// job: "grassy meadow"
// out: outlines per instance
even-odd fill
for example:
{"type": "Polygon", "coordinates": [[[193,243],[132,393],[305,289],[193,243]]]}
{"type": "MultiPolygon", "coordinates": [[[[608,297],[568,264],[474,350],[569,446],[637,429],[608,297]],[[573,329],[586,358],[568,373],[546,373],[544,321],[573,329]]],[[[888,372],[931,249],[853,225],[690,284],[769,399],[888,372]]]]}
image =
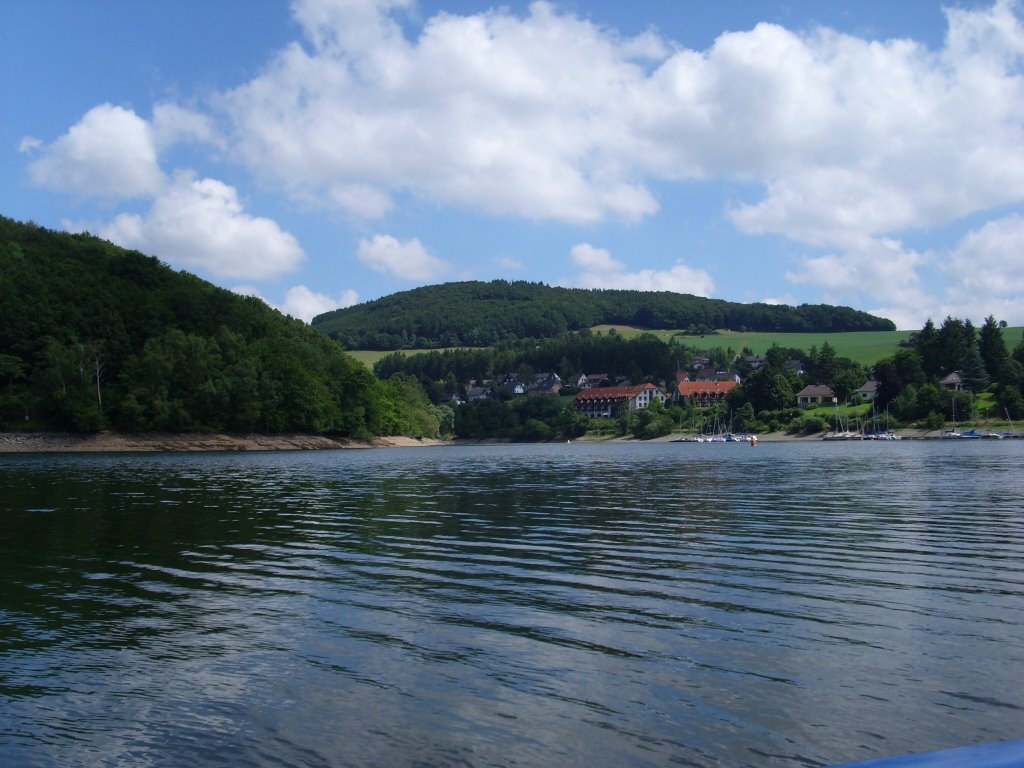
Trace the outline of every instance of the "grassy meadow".
{"type": "MultiPolygon", "coordinates": [[[[845,357],[867,366],[892,355],[900,348],[900,343],[910,338],[914,331],[853,332],[843,333],[787,333],[722,331],[702,336],[684,335],[682,331],[666,330],[647,331],[627,326],[600,325],[593,328],[594,332],[608,333],[613,327],[618,334],[627,338],[644,333],[651,333],[667,342],[673,338],[684,345],[701,349],[732,348],[737,354],[747,347],[757,354],[763,354],[773,345],[807,351],[813,346],[820,347],[827,341],[836,351],[837,356],[845,357]]],[[[1022,327],[1011,327],[1002,330],[1008,349],[1012,351],[1022,339],[1022,327]]]]}
{"type": "MultiPolygon", "coordinates": [[[[649,332],[667,343],[674,338],[680,343],[700,349],[731,348],[738,354],[747,347],[757,354],[763,354],[773,345],[807,351],[813,346],[820,347],[827,341],[836,351],[837,356],[849,358],[868,367],[897,351],[901,342],[909,339],[913,331],[856,332],[842,333],[786,333],[721,331],[703,336],[689,336],[678,330],[648,330],[627,326],[600,325],[592,328],[593,332],[607,333],[614,328],[616,333],[626,338],[649,332]]],[[[347,353],[371,369],[375,362],[391,352],[358,350],[347,353]]],[[[1009,327],[1002,330],[1007,347],[1011,351],[1021,342],[1024,331],[1023,327],[1009,327]]],[[[402,351],[406,356],[431,350],[408,349],[402,351]]]]}

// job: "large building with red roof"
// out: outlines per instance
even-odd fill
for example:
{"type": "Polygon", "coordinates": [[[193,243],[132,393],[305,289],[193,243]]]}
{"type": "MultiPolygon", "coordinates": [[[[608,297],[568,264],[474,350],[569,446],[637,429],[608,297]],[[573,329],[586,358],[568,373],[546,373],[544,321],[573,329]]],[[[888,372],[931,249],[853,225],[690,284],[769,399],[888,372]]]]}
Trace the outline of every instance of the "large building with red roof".
{"type": "Polygon", "coordinates": [[[575,396],[574,405],[576,411],[592,418],[610,418],[618,416],[625,409],[629,412],[648,408],[655,399],[664,404],[668,398],[659,388],[652,384],[641,384],[641,385],[610,387],[600,387],[581,391],[575,396]]]}
{"type": "Polygon", "coordinates": [[[716,403],[723,402],[729,394],[739,384],[733,379],[727,380],[701,381],[685,381],[677,383],[677,394],[679,400],[701,407],[708,407],[716,403]]]}

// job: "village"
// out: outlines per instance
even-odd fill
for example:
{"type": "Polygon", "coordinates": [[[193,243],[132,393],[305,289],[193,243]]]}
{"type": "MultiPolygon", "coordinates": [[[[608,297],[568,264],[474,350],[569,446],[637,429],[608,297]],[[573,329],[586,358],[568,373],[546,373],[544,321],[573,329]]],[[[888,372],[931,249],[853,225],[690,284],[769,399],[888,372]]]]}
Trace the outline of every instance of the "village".
{"type": "MultiPolygon", "coordinates": [[[[880,391],[880,382],[868,377],[855,389],[849,386],[844,394],[823,383],[809,383],[792,392],[792,396],[776,403],[776,411],[756,414],[740,388],[769,362],[766,355],[739,355],[734,368],[725,371],[715,367],[707,356],[694,356],[692,371],[678,370],[674,381],[630,381],[626,376],[603,373],[583,373],[565,378],[554,372],[538,372],[531,376],[513,372],[488,380],[467,380],[463,396],[453,394],[451,404],[457,407],[491,401],[508,402],[520,399],[552,399],[564,413],[571,412],[580,425],[577,436],[587,431],[593,435],[624,434],[632,422],[634,437],[664,437],[676,431],[689,433],[687,438],[709,436],[724,437],[739,433],[787,432],[833,440],[865,437],[895,439],[894,422],[886,407],[884,417],[873,407],[880,391]],[[661,427],[651,426],[652,411],[661,413],[661,427]],[[645,433],[636,429],[638,420],[645,433]]],[[[954,429],[918,429],[914,436],[955,437],[992,437],[1015,436],[1010,432],[957,432],[955,399],[952,403],[954,429]]],[[[974,400],[958,371],[942,377],[936,386],[954,398],[974,400]]],[[[789,358],[782,363],[789,381],[803,382],[808,378],[802,360],[789,358]]]]}
{"type": "MultiPolygon", "coordinates": [[[[606,373],[583,373],[565,381],[555,372],[539,372],[528,382],[516,373],[508,373],[491,380],[468,379],[465,386],[465,398],[453,394],[452,399],[455,404],[494,398],[506,399],[510,396],[542,397],[547,396],[573,396],[574,411],[591,418],[615,418],[625,413],[643,410],[655,401],[705,409],[726,402],[730,393],[743,383],[743,376],[736,370],[715,370],[707,356],[695,356],[692,371],[679,371],[673,384],[665,381],[633,383],[624,375],[612,376],[606,373]]],[[[793,406],[803,409],[836,401],[836,393],[826,384],[809,384],[796,393],[793,406]]],[[[877,394],[879,382],[869,379],[853,394],[857,404],[871,402],[877,394]]],[[[741,357],[750,371],[758,371],[768,360],[765,355],[746,355],[741,357]]],[[[961,391],[962,381],[958,374],[954,373],[942,380],[943,387],[951,391],[961,391]]],[[[805,373],[802,361],[793,359],[784,364],[799,376],[805,373]]]]}

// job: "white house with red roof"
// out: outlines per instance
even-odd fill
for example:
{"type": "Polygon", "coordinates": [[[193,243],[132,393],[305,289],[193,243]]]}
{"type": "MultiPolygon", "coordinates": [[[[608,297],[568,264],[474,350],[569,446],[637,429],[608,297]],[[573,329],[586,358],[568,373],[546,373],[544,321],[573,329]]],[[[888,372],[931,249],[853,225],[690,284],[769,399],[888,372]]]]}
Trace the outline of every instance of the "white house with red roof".
{"type": "Polygon", "coordinates": [[[574,407],[577,412],[592,418],[609,418],[618,416],[625,408],[628,412],[647,409],[655,399],[664,404],[668,397],[657,386],[648,383],[639,385],[595,388],[581,391],[574,397],[574,407]]]}

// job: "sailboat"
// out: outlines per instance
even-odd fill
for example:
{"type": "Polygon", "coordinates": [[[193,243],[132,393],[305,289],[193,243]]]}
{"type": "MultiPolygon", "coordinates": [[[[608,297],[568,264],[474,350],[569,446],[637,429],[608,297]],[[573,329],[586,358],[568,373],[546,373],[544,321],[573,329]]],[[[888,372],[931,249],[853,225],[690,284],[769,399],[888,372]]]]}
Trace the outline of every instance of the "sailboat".
{"type": "Polygon", "coordinates": [[[825,434],[821,439],[825,441],[834,441],[859,440],[861,435],[849,429],[849,424],[844,430],[841,416],[839,413],[837,397],[832,399],[836,406],[835,415],[836,429],[825,434]]]}
{"type": "Polygon", "coordinates": [[[965,436],[957,430],[956,413],[956,398],[951,398],[953,421],[953,427],[945,430],[941,436],[942,439],[959,439],[965,436]]]}

